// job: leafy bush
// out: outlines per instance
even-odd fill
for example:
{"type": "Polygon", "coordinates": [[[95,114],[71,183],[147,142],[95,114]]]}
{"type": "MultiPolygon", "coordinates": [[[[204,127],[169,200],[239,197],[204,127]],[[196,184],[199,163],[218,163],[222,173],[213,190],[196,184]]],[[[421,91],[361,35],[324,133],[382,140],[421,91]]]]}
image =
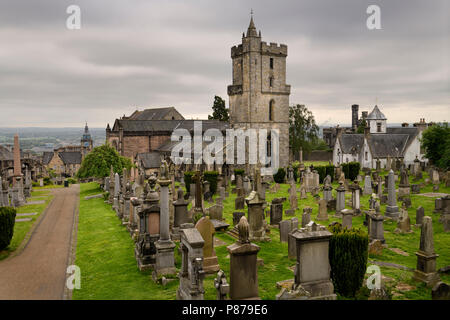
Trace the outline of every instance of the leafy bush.
{"type": "Polygon", "coordinates": [[[352,181],[356,179],[360,171],[360,163],[358,162],[350,162],[349,165],[349,177],[350,181],[352,181]]]}
{"type": "Polygon", "coordinates": [[[331,177],[331,181],[335,180],[334,179],[335,170],[334,165],[327,165],[326,168],[326,175],[324,176],[329,175],[331,177]]]}
{"type": "Polygon", "coordinates": [[[277,172],[277,173],[273,175],[274,181],[277,183],[283,183],[286,175],[286,171],[285,169],[280,167],[277,172]]]}
{"type": "Polygon", "coordinates": [[[209,181],[210,185],[210,192],[213,194],[215,194],[217,190],[217,180],[219,173],[216,171],[206,171],[203,173],[204,179],[205,181],[209,181]]]}
{"type": "Polygon", "coordinates": [[[235,176],[239,175],[244,176],[244,174],[245,170],[243,169],[234,169],[234,174],[235,176]]]}
{"type": "Polygon", "coordinates": [[[77,177],[82,179],[85,178],[89,178],[93,177],[98,178],[103,178],[109,176],[111,166],[113,167],[113,171],[119,173],[123,172],[123,168],[130,169],[133,165],[130,159],[119,155],[119,153],[112,147],[107,144],[100,146],[95,148],[85,157],[77,174],[77,177]]]}
{"type": "Polygon", "coordinates": [[[14,208],[8,207],[0,207],[0,251],[8,247],[13,236],[15,223],[16,211],[14,208]]]}
{"type": "Polygon", "coordinates": [[[343,163],[342,165],[343,171],[345,175],[346,179],[348,179],[351,181],[355,180],[357,177],[360,171],[360,163],[358,162],[349,162],[347,163],[343,163]]]}
{"type": "Polygon", "coordinates": [[[329,227],[329,231],[334,233],[330,240],[329,253],[329,257],[331,269],[331,276],[334,286],[335,291],[341,295],[347,297],[354,297],[358,290],[361,288],[366,271],[368,256],[368,234],[362,230],[354,228],[350,229],[343,228],[341,224],[337,224],[329,227]]]}
{"type": "Polygon", "coordinates": [[[103,194],[103,198],[105,201],[109,200],[109,192],[104,192],[103,194]]]}
{"type": "Polygon", "coordinates": [[[52,182],[50,177],[45,177],[43,178],[44,186],[53,185],[53,182],[52,182]]]}
{"type": "Polygon", "coordinates": [[[76,184],[77,182],[78,181],[72,178],[68,178],[65,180],[67,180],[69,184],[76,184]]]}
{"type": "Polygon", "coordinates": [[[194,174],[194,172],[192,171],[186,171],[184,174],[184,180],[187,192],[190,192],[190,185],[192,182],[192,178],[194,174]]]}

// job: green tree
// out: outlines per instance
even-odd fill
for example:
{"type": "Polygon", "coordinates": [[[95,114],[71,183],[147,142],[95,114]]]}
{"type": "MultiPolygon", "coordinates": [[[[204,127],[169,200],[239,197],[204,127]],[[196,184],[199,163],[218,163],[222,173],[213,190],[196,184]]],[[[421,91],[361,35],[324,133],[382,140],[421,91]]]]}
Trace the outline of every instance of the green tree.
{"type": "Polygon", "coordinates": [[[319,138],[312,146],[312,150],[330,150],[330,148],[326,143],[324,140],[319,138]]]}
{"type": "Polygon", "coordinates": [[[85,157],[77,174],[77,178],[88,178],[90,177],[101,178],[105,177],[109,175],[111,166],[113,166],[114,172],[118,173],[122,172],[123,168],[129,169],[133,166],[130,159],[119,155],[119,153],[112,147],[107,144],[100,146],[95,148],[85,157]]]}
{"type": "Polygon", "coordinates": [[[211,120],[229,121],[229,111],[230,110],[225,107],[225,101],[220,97],[215,95],[214,99],[213,108],[212,106],[213,111],[213,115],[208,115],[208,119],[211,120]]]}
{"type": "Polygon", "coordinates": [[[289,109],[289,121],[290,125],[289,130],[290,146],[295,155],[297,153],[301,150],[307,153],[311,151],[313,146],[317,144],[319,128],[316,124],[313,114],[303,105],[298,104],[295,106],[291,106],[289,109]]]}
{"type": "Polygon", "coordinates": [[[421,142],[421,146],[425,149],[425,157],[429,159],[431,163],[443,169],[447,169],[450,168],[450,128],[447,122],[435,124],[423,131],[421,142]]]}
{"type": "Polygon", "coordinates": [[[364,130],[367,124],[365,119],[361,119],[359,122],[356,133],[360,134],[364,134],[364,130]]]}

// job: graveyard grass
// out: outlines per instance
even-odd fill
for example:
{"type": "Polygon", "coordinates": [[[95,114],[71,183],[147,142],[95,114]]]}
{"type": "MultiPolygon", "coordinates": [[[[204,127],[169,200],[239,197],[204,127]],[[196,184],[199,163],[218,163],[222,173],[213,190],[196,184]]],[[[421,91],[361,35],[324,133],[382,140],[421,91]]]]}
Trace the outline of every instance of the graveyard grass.
{"type": "MultiPolygon", "coordinates": [[[[84,200],[85,196],[102,192],[96,183],[81,184],[76,263],[81,269],[81,290],[74,290],[73,299],[175,299],[178,286],[177,279],[164,286],[152,282],[150,272],[142,272],[138,270],[134,254],[134,244],[129,234],[116,216],[110,205],[106,204],[103,199],[84,200]]],[[[417,259],[415,253],[418,249],[420,238],[420,228],[415,227],[415,209],[420,206],[424,207],[425,215],[432,216],[435,250],[438,255],[437,262],[437,269],[450,265],[450,234],[443,231],[442,224],[438,222],[439,214],[432,213],[435,198],[411,194],[412,206],[408,211],[413,232],[408,234],[395,234],[396,222],[384,221],[385,237],[388,246],[379,256],[369,255],[368,266],[374,261],[394,263],[415,270],[417,259]]],[[[273,299],[281,290],[275,286],[277,281],[292,279],[295,261],[287,257],[288,243],[280,243],[278,229],[270,227],[271,242],[256,242],[261,248],[257,256],[263,259],[264,265],[258,267],[259,294],[262,299],[273,299]]],[[[391,290],[394,300],[414,299],[423,300],[431,300],[431,289],[422,284],[411,279],[413,272],[390,267],[380,267],[387,288],[391,290]]],[[[221,267],[226,273],[229,282],[229,255],[226,247],[236,241],[225,233],[216,233],[215,237],[227,244],[214,247],[221,267]]],[[[318,213],[318,207],[314,198],[308,192],[308,199],[303,200],[299,199],[299,207],[295,215],[301,224],[302,207],[309,206],[313,208],[311,219],[315,220],[318,213]]],[[[205,299],[216,299],[216,291],[214,287],[215,274],[205,276],[204,284],[205,290],[205,299]]],[[[232,216],[236,194],[230,193],[230,197],[224,200],[224,217],[227,223],[232,224],[232,216]]],[[[289,185],[281,183],[279,192],[275,193],[266,192],[266,199],[269,203],[275,197],[287,197],[289,185]]],[[[353,218],[353,226],[368,231],[363,225],[364,215],[353,218]]],[[[361,197],[361,211],[368,210],[369,195],[361,197]]],[[[335,213],[329,212],[329,220],[318,222],[324,225],[340,220],[331,216],[335,213]]],[[[181,268],[181,258],[176,248],[175,253],[176,267],[181,268]]],[[[450,189],[441,182],[439,193],[450,193],[450,189]]],[[[439,274],[443,282],[450,283],[450,274],[439,274]]],[[[421,193],[432,192],[432,184],[421,189],[421,193]]],[[[289,208],[289,200],[283,203],[284,210],[289,208]]],[[[352,194],[346,192],[346,202],[352,194]]],[[[385,205],[381,205],[381,212],[385,212],[385,205]]],[[[423,180],[429,176],[425,171],[423,180]]],[[[337,188],[337,183],[333,182],[333,188],[337,188]]],[[[332,196],[336,196],[335,189],[332,196]]],[[[338,295],[338,299],[344,299],[338,295]]]]}
{"type": "Polygon", "coordinates": [[[32,213],[36,212],[37,214],[33,216],[21,217],[15,217],[18,218],[31,218],[31,221],[21,222],[16,222],[14,226],[14,232],[9,246],[4,250],[0,252],[0,260],[5,259],[13,254],[19,253],[15,251],[20,247],[21,249],[26,244],[30,237],[32,232],[32,229],[35,225],[36,221],[42,214],[49,204],[53,197],[48,189],[42,190],[42,188],[33,188],[31,195],[32,196],[26,200],[30,202],[33,201],[39,201],[43,200],[46,202],[42,204],[27,205],[17,208],[17,214],[24,213],[32,213]]]}

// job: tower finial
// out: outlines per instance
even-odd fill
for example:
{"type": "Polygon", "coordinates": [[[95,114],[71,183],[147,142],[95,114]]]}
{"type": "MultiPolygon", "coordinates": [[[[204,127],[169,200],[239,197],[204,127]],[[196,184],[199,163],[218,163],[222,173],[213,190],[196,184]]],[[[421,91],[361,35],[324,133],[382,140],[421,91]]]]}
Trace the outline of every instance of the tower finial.
{"type": "Polygon", "coordinates": [[[256,28],[254,24],[253,17],[253,9],[251,9],[251,18],[249,26],[247,32],[247,37],[252,36],[257,37],[257,33],[256,28]]]}

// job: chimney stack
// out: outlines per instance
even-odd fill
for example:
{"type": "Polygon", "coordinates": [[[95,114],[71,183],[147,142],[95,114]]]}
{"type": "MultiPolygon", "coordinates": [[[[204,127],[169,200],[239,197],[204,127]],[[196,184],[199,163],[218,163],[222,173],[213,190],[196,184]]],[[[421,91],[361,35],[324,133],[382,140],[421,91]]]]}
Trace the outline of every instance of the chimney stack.
{"type": "Polygon", "coordinates": [[[356,132],[358,125],[358,115],[359,105],[355,104],[351,106],[352,110],[352,128],[353,132],[356,132]]]}

